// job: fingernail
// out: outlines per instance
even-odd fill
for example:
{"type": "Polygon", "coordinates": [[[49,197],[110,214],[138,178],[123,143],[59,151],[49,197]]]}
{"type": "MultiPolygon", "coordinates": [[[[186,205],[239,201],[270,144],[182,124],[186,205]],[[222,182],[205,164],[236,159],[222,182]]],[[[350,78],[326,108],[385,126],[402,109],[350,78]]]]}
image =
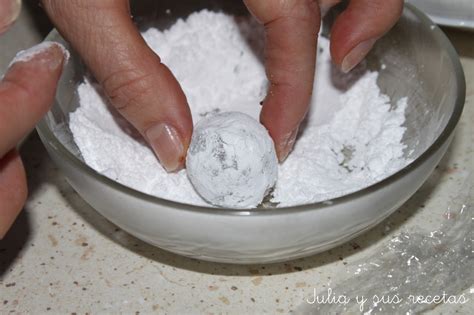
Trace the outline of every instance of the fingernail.
{"type": "Polygon", "coordinates": [[[57,42],[45,41],[28,49],[18,52],[12,61],[9,66],[10,67],[14,64],[22,62],[34,62],[37,64],[43,65],[47,67],[52,70],[55,70],[67,62],[69,58],[69,53],[65,47],[57,42]]]}
{"type": "Polygon", "coordinates": [[[174,172],[179,170],[183,167],[185,156],[185,152],[184,147],[177,131],[169,125],[164,123],[160,123],[148,129],[145,134],[151,146],[158,158],[160,162],[167,172],[174,172]]]}
{"type": "MultiPolygon", "coordinates": [[[[3,5],[0,12],[0,33],[3,33],[10,25],[16,21],[21,11],[21,8],[22,4],[21,0],[7,0],[6,3],[2,3],[3,5]]],[[[1,1],[4,2],[6,1],[1,1]]]]}
{"type": "Polygon", "coordinates": [[[376,39],[370,39],[364,41],[360,43],[351,50],[345,57],[341,65],[341,70],[345,73],[347,73],[360,63],[372,48],[376,41],[376,39]]]}
{"type": "Polygon", "coordinates": [[[279,162],[282,163],[286,160],[289,154],[292,150],[294,146],[298,132],[298,128],[296,128],[296,129],[289,133],[285,140],[283,142],[278,151],[279,162]]]}

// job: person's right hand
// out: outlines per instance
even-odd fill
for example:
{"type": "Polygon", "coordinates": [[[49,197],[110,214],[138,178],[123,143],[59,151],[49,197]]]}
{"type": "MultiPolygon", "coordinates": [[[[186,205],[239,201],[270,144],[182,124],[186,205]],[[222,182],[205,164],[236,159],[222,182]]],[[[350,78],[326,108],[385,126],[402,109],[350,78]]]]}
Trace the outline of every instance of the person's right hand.
{"type": "MultiPolygon", "coordinates": [[[[166,171],[176,171],[183,167],[192,132],[192,119],[185,96],[179,84],[168,68],[161,63],[160,59],[147,45],[131,20],[128,0],[42,0],[45,10],[60,32],[80,54],[97,80],[101,83],[112,103],[125,118],[134,125],[152,147],[166,171]]],[[[308,109],[313,87],[317,41],[321,18],[321,12],[340,2],[340,0],[244,0],[249,10],[260,23],[265,26],[266,38],[266,58],[265,65],[270,88],[264,101],[260,119],[274,141],[279,160],[283,161],[292,149],[299,127],[308,109]]],[[[361,61],[378,38],[391,28],[399,18],[404,0],[352,0],[347,8],[337,19],[331,32],[331,52],[334,62],[344,71],[348,71],[361,61]]]]}

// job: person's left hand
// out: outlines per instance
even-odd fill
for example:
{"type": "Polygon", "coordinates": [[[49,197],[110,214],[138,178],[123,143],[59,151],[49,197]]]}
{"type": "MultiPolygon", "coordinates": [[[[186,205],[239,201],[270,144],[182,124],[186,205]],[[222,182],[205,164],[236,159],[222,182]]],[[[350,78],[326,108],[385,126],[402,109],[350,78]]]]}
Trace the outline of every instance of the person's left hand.
{"type": "MultiPolygon", "coordinates": [[[[59,45],[52,43],[44,43],[19,53],[0,82],[0,240],[4,236],[14,221],[24,204],[27,194],[26,176],[22,162],[16,147],[22,138],[28,134],[47,111],[52,103],[55,94],[57,82],[61,74],[65,58],[63,50],[59,45]]],[[[21,8],[21,2],[17,0],[1,0],[0,5],[0,33],[5,32],[18,16],[21,8]]]]}

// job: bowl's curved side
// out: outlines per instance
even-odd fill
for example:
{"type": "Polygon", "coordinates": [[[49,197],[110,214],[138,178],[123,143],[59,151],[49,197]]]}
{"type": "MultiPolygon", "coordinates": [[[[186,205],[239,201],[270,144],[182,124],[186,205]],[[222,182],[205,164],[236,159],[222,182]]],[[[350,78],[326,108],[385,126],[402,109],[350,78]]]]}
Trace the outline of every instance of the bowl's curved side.
{"type": "Polygon", "coordinates": [[[306,256],[326,250],[345,242],[374,226],[389,215],[409,198],[424,182],[446,151],[451,138],[432,156],[418,167],[391,184],[354,200],[342,203],[328,204],[326,208],[313,211],[291,213],[287,212],[272,216],[216,216],[211,213],[178,211],[165,205],[160,206],[139,198],[133,198],[126,194],[120,192],[82,172],[61,157],[53,147],[46,144],[49,154],[65,175],[68,181],[79,194],[93,207],[106,218],[126,231],[144,241],[169,251],[194,258],[219,262],[247,264],[277,262],[306,256]]]}

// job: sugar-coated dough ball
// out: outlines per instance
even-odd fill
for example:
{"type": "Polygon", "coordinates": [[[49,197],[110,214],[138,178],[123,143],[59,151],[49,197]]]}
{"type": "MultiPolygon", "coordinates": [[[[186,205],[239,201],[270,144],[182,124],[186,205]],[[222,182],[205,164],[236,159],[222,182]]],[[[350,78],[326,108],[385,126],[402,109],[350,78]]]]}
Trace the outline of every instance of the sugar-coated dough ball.
{"type": "Polygon", "coordinates": [[[188,177],[196,190],[207,202],[217,206],[232,208],[251,208],[260,204],[267,193],[276,183],[278,171],[278,163],[273,141],[264,127],[257,121],[248,115],[237,112],[225,112],[203,119],[195,127],[188,153],[186,163],[188,177]]]}

